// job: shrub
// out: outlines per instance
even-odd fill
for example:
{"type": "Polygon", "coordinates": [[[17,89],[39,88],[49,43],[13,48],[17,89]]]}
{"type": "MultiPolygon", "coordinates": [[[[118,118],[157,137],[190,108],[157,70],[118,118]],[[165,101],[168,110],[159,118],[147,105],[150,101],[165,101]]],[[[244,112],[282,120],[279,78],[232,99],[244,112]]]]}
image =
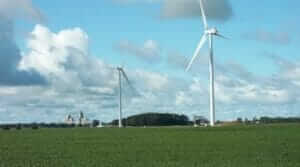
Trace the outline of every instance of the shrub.
{"type": "Polygon", "coordinates": [[[10,127],[8,126],[3,126],[2,129],[5,130],[10,130],[10,127]]]}

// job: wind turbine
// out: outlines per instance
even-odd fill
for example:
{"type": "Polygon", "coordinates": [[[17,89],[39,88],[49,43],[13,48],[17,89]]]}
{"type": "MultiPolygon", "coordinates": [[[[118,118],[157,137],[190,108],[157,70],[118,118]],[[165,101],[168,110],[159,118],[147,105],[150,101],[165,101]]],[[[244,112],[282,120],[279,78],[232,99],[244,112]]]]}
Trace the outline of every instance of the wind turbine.
{"type": "Polygon", "coordinates": [[[209,63],[210,81],[210,125],[213,126],[214,126],[215,122],[215,108],[214,81],[214,67],[213,48],[213,37],[216,36],[226,39],[225,37],[220,34],[216,28],[209,28],[207,23],[206,16],[203,3],[203,0],[199,0],[201,11],[202,18],[204,25],[204,33],[195,51],[193,56],[186,69],[187,72],[191,67],[195,59],[195,58],[199,56],[199,52],[207,40],[208,38],[209,42],[209,47],[210,51],[209,58],[209,63]]]}
{"type": "Polygon", "coordinates": [[[122,77],[124,77],[126,81],[130,87],[130,88],[134,90],[128,78],[128,77],[125,72],[123,68],[124,67],[117,67],[116,69],[118,70],[119,82],[119,128],[122,128],[123,127],[122,120],[122,77]]]}

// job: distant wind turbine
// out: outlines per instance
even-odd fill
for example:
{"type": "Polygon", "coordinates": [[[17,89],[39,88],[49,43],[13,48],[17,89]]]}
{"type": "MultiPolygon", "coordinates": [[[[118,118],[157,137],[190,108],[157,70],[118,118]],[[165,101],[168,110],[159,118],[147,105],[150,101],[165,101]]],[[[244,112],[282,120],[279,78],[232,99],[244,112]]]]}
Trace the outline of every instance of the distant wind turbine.
{"type": "Polygon", "coordinates": [[[210,52],[209,61],[210,81],[210,125],[213,126],[215,125],[215,110],[214,83],[214,68],[213,49],[213,37],[216,36],[226,39],[223,35],[219,34],[218,30],[215,28],[209,28],[207,23],[206,16],[203,3],[203,0],[199,0],[200,4],[201,12],[203,20],[204,26],[204,33],[197,47],[193,56],[186,69],[187,72],[191,67],[195,59],[195,58],[199,56],[199,52],[202,47],[207,40],[208,38],[209,42],[209,46],[210,52]]]}
{"type": "Polygon", "coordinates": [[[118,70],[119,82],[119,128],[122,128],[123,127],[122,120],[122,78],[124,77],[126,81],[132,90],[135,90],[132,86],[131,82],[129,81],[128,77],[123,68],[124,67],[117,67],[116,69],[118,70]]]}

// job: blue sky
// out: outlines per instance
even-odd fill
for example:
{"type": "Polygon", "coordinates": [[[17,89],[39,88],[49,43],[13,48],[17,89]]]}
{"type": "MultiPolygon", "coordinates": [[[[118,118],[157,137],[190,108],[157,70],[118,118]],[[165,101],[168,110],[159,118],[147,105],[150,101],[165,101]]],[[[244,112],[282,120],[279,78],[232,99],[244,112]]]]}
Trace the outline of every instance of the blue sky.
{"type": "MultiPolygon", "coordinates": [[[[89,34],[91,51],[95,56],[99,56],[111,63],[122,63],[119,53],[112,48],[118,41],[126,39],[136,43],[141,43],[146,40],[152,39],[158,41],[167,50],[177,50],[186,56],[192,55],[193,52],[202,32],[202,23],[199,18],[192,18],[173,20],[162,20],[158,18],[160,14],[160,3],[134,3],[120,4],[111,0],[92,2],[74,1],[76,2],[54,0],[50,2],[46,1],[38,1],[34,2],[42,11],[47,17],[47,25],[54,31],[58,31],[65,28],[74,27],[79,27],[89,34]]],[[[262,56],[263,52],[270,51],[285,57],[293,59],[297,52],[297,38],[291,37],[292,42],[288,45],[281,46],[276,44],[253,41],[248,41],[241,38],[241,34],[261,29],[270,32],[287,32],[299,34],[297,31],[298,24],[296,20],[299,13],[298,7],[300,2],[294,1],[288,1],[284,3],[277,1],[272,2],[264,1],[258,3],[248,2],[242,2],[231,0],[234,15],[230,20],[220,24],[216,21],[211,24],[218,27],[220,31],[232,39],[228,41],[217,40],[216,44],[216,59],[223,61],[233,59],[243,64],[250,70],[259,74],[270,74],[274,69],[271,64],[267,69],[265,65],[271,63],[262,56]],[[260,58],[263,61],[256,61],[260,58]]],[[[136,66],[133,64],[125,62],[129,65],[136,66]]]]}
{"type": "MultiPolygon", "coordinates": [[[[19,6],[14,1],[8,2],[5,7],[24,11],[25,18],[1,8],[5,17],[0,17],[3,21],[6,16],[14,23],[16,44],[21,53],[18,70],[33,71],[46,80],[48,84],[35,86],[14,84],[2,84],[3,91],[0,98],[6,98],[8,89],[14,90],[10,100],[1,103],[0,115],[8,112],[12,116],[0,118],[0,122],[29,121],[44,120],[50,118],[51,121],[60,120],[68,113],[77,113],[79,109],[86,111],[90,117],[95,117],[99,119],[110,120],[118,116],[111,111],[116,111],[116,101],[111,99],[100,104],[94,103],[105,95],[96,96],[95,101],[86,99],[92,98],[89,93],[82,91],[79,96],[84,95],[86,104],[76,105],[76,101],[81,101],[75,90],[65,90],[68,84],[76,81],[81,82],[77,88],[85,90],[94,88],[106,90],[113,95],[117,95],[117,90],[114,82],[115,74],[110,78],[103,72],[109,68],[123,63],[138,90],[144,95],[142,99],[135,97],[128,98],[127,115],[150,111],[183,113],[191,116],[197,114],[207,116],[208,99],[207,88],[208,77],[207,54],[207,47],[203,48],[198,59],[191,72],[185,74],[184,66],[191,57],[203,31],[203,25],[200,17],[181,17],[177,7],[183,4],[187,13],[194,8],[181,0],[154,0],[150,1],[118,0],[87,1],[53,0],[49,1],[26,0],[19,6]],[[91,68],[82,67],[69,61],[79,57],[74,51],[67,50],[71,46],[78,49],[84,56],[79,64],[90,64],[91,68]],[[48,98],[48,93],[52,91],[63,96],[70,92],[70,101],[64,103],[59,101],[58,97],[53,95],[53,99],[48,98]],[[29,102],[18,96],[23,92],[27,92],[34,102],[29,108],[29,102]],[[90,82],[99,84],[91,88],[91,83],[86,84],[85,77],[78,75],[85,72],[92,78],[90,82]],[[171,18],[161,18],[163,12],[175,12],[176,16],[171,18]],[[24,120],[19,117],[26,114],[39,115],[24,120]],[[55,48],[61,51],[43,50],[43,47],[55,48]],[[52,64],[39,64],[38,61],[52,62],[52,64]],[[59,36],[58,40],[47,40],[46,36],[53,39],[59,36]],[[66,59],[52,56],[53,54],[60,55],[66,59]],[[33,114],[28,111],[35,105],[33,114]],[[100,108],[104,113],[95,112],[100,108]],[[92,65],[96,61],[99,65],[92,65]],[[163,102],[157,99],[166,99],[163,102]],[[53,80],[53,75],[58,77],[53,80]],[[77,43],[74,39],[81,41],[77,43]],[[65,41],[62,45],[61,40],[65,41]],[[69,33],[60,33],[65,31],[69,33]]],[[[278,0],[270,2],[265,0],[258,3],[248,1],[224,0],[231,10],[219,6],[220,11],[210,11],[213,13],[224,14],[232,12],[228,18],[216,17],[208,20],[210,26],[216,27],[223,34],[231,40],[215,39],[215,53],[217,82],[217,111],[217,118],[227,120],[234,119],[238,117],[249,117],[266,115],[271,116],[300,116],[296,109],[298,102],[298,94],[291,90],[298,88],[298,70],[299,64],[298,47],[300,34],[298,21],[300,13],[298,9],[300,2],[292,0],[284,2],[278,0]]],[[[219,4],[214,0],[207,0],[211,6],[219,4]]]]}

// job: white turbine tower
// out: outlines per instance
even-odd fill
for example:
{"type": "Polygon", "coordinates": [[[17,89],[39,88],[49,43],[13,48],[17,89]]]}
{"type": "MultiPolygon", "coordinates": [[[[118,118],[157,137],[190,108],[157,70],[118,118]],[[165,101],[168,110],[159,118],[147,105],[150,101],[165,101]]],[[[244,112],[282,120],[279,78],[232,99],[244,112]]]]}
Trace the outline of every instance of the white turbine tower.
{"type": "Polygon", "coordinates": [[[214,68],[213,49],[213,37],[216,36],[227,39],[224,36],[220,35],[216,28],[209,28],[207,23],[206,16],[204,9],[203,1],[201,0],[199,0],[200,4],[201,12],[203,20],[204,26],[204,33],[199,43],[193,56],[186,69],[187,72],[191,67],[196,57],[198,57],[200,49],[201,49],[208,38],[209,42],[209,47],[210,51],[209,60],[210,82],[210,125],[213,126],[214,126],[215,122],[215,106],[214,87],[214,68]]]}
{"type": "Polygon", "coordinates": [[[118,70],[119,82],[119,128],[122,128],[123,127],[122,120],[122,77],[124,77],[126,81],[131,88],[132,90],[133,88],[123,68],[121,67],[117,67],[116,69],[118,70]]]}

